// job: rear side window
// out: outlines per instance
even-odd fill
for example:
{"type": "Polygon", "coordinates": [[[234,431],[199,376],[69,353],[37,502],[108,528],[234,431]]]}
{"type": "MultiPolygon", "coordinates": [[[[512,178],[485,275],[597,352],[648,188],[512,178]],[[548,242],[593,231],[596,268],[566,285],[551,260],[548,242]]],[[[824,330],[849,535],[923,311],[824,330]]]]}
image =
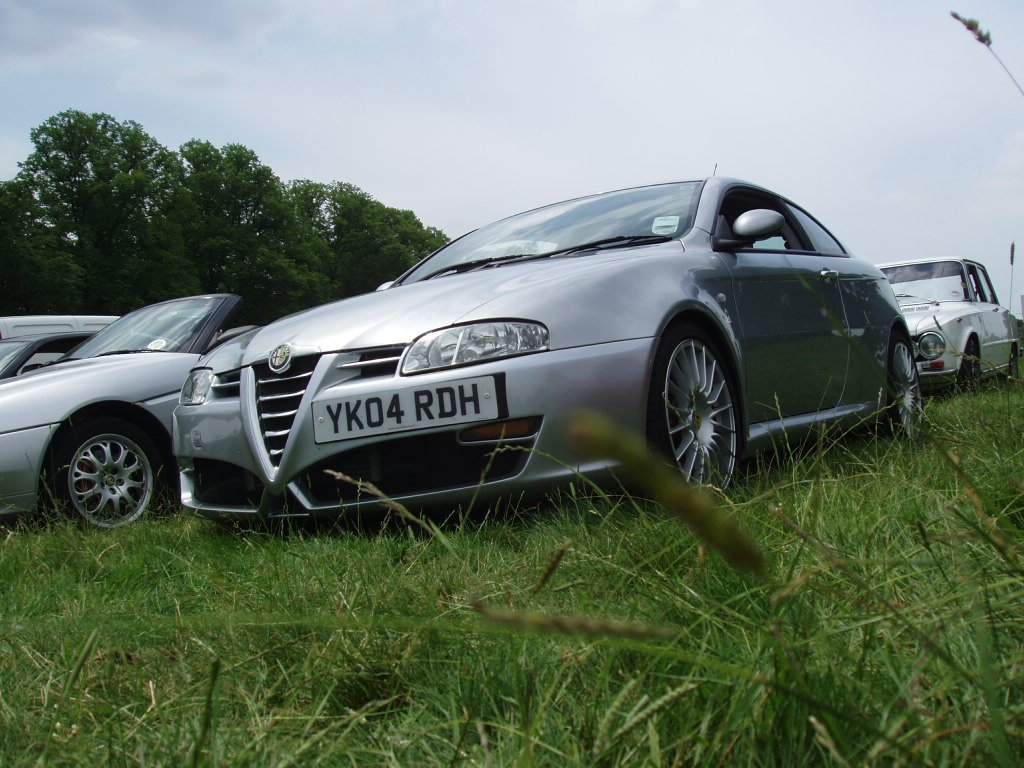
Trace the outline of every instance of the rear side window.
{"type": "Polygon", "coordinates": [[[791,204],[787,204],[788,209],[797,220],[810,240],[815,251],[829,255],[845,255],[846,252],[838,241],[834,238],[806,212],[791,204]]]}

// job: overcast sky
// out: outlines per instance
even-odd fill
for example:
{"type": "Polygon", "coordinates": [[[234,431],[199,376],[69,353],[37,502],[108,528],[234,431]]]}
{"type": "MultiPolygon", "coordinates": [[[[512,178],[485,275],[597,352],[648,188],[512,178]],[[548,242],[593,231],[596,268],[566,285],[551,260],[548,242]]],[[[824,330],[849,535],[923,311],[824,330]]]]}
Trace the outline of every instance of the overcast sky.
{"type": "MultiPolygon", "coordinates": [[[[978,20],[992,36],[992,49],[1019,80],[1024,80],[1024,2],[1017,0],[515,0],[95,0],[0,0],[0,179],[11,179],[32,149],[28,132],[54,114],[71,108],[134,121],[172,150],[191,138],[247,145],[285,181],[302,178],[353,183],[385,204],[414,211],[422,221],[453,236],[517,211],[579,195],[653,182],[731,175],[770,187],[809,209],[858,256],[873,262],[937,255],[973,257],[989,266],[1003,305],[1011,305],[1009,243],[1022,241],[1013,295],[1024,294],[1024,97],[993,55],[950,16],[951,9],[978,20]]],[[[1012,311],[1021,315],[1021,299],[1012,297],[1012,311]]]]}

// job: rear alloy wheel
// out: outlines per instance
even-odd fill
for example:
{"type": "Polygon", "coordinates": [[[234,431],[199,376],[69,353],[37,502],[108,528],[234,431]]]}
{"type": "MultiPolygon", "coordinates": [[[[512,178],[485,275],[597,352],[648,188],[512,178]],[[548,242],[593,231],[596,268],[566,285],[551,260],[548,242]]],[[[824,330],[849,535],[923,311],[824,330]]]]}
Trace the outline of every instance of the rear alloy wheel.
{"type": "Polygon", "coordinates": [[[1012,384],[1019,380],[1020,375],[1019,370],[1019,354],[1018,350],[1015,346],[1011,351],[1007,369],[1007,378],[1012,384]]]}
{"type": "Polygon", "coordinates": [[[145,432],[129,422],[115,418],[103,418],[84,423],[65,432],[54,446],[53,458],[55,495],[69,504],[70,508],[84,521],[101,528],[113,528],[135,521],[143,516],[156,494],[158,473],[162,464],[159,451],[145,432]]]}
{"type": "Polygon", "coordinates": [[[919,378],[910,340],[901,334],[894,334],[890,341],[887,368],[887,401],[886,414],[894,432],[909,437],[914,437],[919,430],[923,416],[922,407],[922,398],[919,378]]]}
{"type": "Polygon", "coordinates": [[[976,337],[972,336],[968,341],[964,352],[961,358],[960,367],[957,377],[957,383],[960,389],[969,391],[977,389],[980,385],[982,373],[979,344],[976,337]]]}
{"type": "Polygon", "coordinates": [[[712,342],[697,327],[687,325],[674,328],[663,338],[654,362],[648,405],[648,436],[654,446],[671,457],[687,481],[700,484],[715,483],[724,488],[732,479],[739,454],[739,419],[735,389],[730,372],[712,342]]]}

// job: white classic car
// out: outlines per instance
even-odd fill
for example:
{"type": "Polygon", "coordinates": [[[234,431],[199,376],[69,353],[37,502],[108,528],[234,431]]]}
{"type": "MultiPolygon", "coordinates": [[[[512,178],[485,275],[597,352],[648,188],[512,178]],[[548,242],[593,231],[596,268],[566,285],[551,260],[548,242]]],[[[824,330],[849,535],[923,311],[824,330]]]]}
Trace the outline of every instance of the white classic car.
{"type": "Polygon", "coordinates": [[[931,259],[882,264],[880,268],[893,287],[915,344],[916,360],[922,388],[932,390],[953,384],[971,388],[987,377],[1002,374],[1014,379],[1019,377],[1019,341],[1017,321],[1008,310],[1000,306],[986,269],[981,263],[965,259],[931,259]]]}

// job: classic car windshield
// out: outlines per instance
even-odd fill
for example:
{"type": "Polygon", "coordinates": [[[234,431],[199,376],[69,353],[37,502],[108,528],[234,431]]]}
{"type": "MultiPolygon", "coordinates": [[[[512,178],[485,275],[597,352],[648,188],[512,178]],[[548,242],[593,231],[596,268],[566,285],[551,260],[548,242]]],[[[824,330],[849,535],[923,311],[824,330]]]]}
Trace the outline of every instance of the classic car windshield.
{"type": "Polygon", "coordinates": [[[957,300],[962,301],[970,299],[962,263],[954,261],[943,261],[887,267],[882,270],[897,295],[905,294],[910,296],[941,301],[957,300]]]}
{"type": "Polygon", "coordinates": [[[629,189],[581,198],[544,207],[513,216],[478,229],[452,242],[419,264],[400,282],[411,283],[449,271],[458,271],[459,265],[484,264],[521,257],[542,257],[547,254],[589,244],[610,246],[680,237],[692,227],[702,182],[681,182],[629,189]]]}
{"type": "Polygon", "coordinates": [[[136,351],[179,352],[193,337],[205,321],[222,301],[217,297],[200,297],[148,306],[123,316],[100,331],[90,339],[72,351],[71,356],[75,360],[102,355],[136,351]]]}

